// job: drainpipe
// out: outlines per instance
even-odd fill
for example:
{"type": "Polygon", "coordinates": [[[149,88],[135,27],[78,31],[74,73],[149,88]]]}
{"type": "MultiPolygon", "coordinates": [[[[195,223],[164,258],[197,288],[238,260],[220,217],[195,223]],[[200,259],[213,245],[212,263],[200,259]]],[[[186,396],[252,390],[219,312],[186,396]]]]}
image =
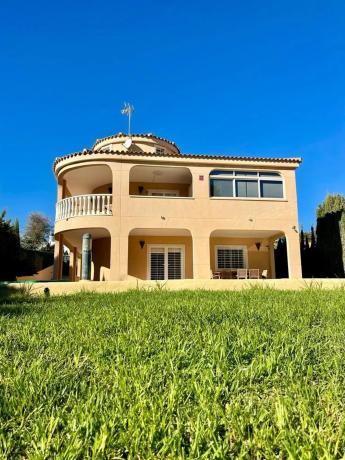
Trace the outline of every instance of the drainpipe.
{"type": "Polygon", "coordinates": [[[92,244],[92,238],[91,234],[87,233],[83,234],[82,245],[82,262],[81,279],[84,280],[90,280],[91,278],[91,266],[92,244]]]}

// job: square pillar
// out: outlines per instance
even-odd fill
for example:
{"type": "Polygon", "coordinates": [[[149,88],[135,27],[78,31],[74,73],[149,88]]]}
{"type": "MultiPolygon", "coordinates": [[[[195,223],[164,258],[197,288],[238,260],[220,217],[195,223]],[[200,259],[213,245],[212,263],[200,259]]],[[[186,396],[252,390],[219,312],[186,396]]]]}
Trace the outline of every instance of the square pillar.
{"type": "Polygon", "coordinates": [[[288,264],[289,278],[302,278],[301,260],[300,247],[300,241],[299,232],[294,230],[285,233],[287,244],[287,254],[288,264]]]}
{"type": "Polygon", "coordinates": [[[275,239],[271,239],[270,241],[269,239],[269,244],[268,251],[269,249],[270,266],[269,278],[275,279],[276,277],[275,262],[275,258],[274,247],[275,239]]]}
{"type": "Polygon", "coordinates": [[[55,238],[54,251],[54,264],[53,279],[56,280],[60,280],[62,277],[63,255],[63,236],[58,234],[55,238]]]}
{"type": "Polygon", "coordinates": [[[210,250],[210,237],[193,237],[193,279],[210,279],[211,277],[210,250]]]}
{"type": "Polygon", "coordinates": [[[75,281],[76,279],[76,274],[77,256],[77,251],[76,247],[73,247],[71,251],[70,249],[69,268],[69,280],[71,281],[75,281]]]}
{"type": "Polygon", "coordinates": [[[119,265],[120,263],[119,269],[120,279],[125,281],[128,277],[128,245],[129,237],[127,234],[126,236],[122,236],[118,239],[120,239],[120,244],[119,265]]]}
{"type": "Polygon", "coordinates": [[[111,235],[110,261],[110,280],[123,280],[127,279],[128,275],[128,235],[126,236],[111,235]]]}

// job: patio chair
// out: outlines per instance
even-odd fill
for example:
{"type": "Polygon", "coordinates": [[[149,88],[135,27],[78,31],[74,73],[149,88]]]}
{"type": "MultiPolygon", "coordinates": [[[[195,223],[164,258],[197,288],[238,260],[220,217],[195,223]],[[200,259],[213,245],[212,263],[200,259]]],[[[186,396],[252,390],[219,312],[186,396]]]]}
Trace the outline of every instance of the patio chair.
{"type": "Polygon", "coordinates": [[[249,271],[248,278],[251,279],[259,279],[259,269],[249,269],[249,271]]]}
{"type": "Polygon", "coordinates": [[[221,279],[222,277],[222,275],[220,271],[214,271],[216,272],[211,272],[211,278],[214,279],[221,279]]]}
{"type": "Polygon", "coordinates": [[[247,269],[237,269],[237,279],[247,279],[247,269]]]}
{"type": "Polygon", "coordinates": [[[261,278],[263,279],[267,279],[268,277],[268,270],[266,269],[265,268],[262,272],[261,278]]]}

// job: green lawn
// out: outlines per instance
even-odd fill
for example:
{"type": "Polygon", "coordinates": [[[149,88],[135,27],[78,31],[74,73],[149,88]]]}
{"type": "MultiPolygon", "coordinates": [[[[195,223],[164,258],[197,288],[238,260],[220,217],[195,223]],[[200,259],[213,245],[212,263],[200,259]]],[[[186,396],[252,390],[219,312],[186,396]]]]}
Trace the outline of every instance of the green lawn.
{"type": "Polygon", "coordinates": [[[0,458],[13,459],[85,459],[89,458],[138,459],[299,458],[343,458],[345,450],[345,290],[324,291],[308,289],[302,292],[282,292],[260,289],[252,289],[240,292],[194,292],[140,291],[118,294],[89,294],[45,299],[10,297],[0,302],[0,458]]]}

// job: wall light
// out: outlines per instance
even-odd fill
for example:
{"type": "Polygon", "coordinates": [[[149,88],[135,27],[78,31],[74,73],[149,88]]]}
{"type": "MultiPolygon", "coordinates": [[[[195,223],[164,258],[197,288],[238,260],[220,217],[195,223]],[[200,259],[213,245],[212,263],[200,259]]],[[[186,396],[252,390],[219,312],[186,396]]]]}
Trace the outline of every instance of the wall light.
{"type": "Polygon", "coordinates": [[[145,241],[144,240],[140,240],[139,243],[139,244],[141,248],[142,249],[143,249],[145,245],[145,241]]]}
{"type": "Polygon", "coordinates": [[[256,242],[255,245],[258,251],[259,251],[261,246],[261,242],[256,242]]]}

